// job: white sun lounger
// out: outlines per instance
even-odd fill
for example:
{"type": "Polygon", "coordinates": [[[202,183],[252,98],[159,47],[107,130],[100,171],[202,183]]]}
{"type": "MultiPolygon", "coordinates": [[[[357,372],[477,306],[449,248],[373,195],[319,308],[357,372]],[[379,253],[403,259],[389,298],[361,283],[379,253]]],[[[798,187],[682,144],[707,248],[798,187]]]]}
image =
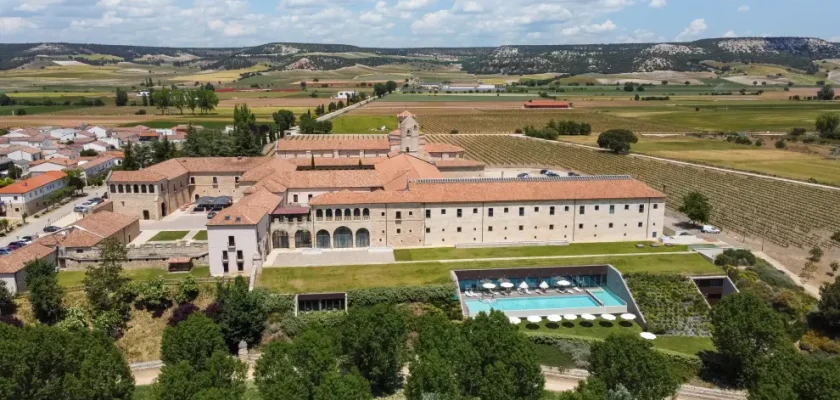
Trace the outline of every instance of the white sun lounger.
{"type": "Polygon", "coordinates": [[[530,289],[524,289],[525,294],[529,295],[532,293],[528,290],[530,289]]]}
{"type": "Polygon", "coordinates": [[[583,290],[577,287],[574,287],[573,289],[574,291],[579,293],[583,292],[583,290]]]}

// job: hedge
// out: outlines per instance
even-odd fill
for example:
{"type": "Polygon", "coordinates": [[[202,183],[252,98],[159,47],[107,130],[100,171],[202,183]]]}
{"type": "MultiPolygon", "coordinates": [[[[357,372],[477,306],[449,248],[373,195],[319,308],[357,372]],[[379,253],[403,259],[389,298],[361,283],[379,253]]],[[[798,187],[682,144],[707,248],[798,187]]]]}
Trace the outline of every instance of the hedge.
{"type": "Polygon", "coordinates": [[[366,307],[384,303],[389,304],[412,303],[444,304],[451,301],[456,289],[454,284],[438,284],[434,285],[373,288],[352,290],[347,293],[348,307],[366,307]]]}

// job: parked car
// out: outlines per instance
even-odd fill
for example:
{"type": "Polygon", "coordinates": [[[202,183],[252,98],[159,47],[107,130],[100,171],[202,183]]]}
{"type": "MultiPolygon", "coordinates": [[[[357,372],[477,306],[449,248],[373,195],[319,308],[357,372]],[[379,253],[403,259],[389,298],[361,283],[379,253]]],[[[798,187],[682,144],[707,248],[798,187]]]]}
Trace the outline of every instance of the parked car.
{"type": "Polygon", "coordinates": [[[545,173],[545,176],[554,177],[559,177],[560,175],[552,171],[549,171],[545,173]]]}
{"type": "Polygon", "coordinates": [[[529,177],[529,174],[525,173],[521,173],[516,176],[519,178],[525,178],[529,177]]]}
{"type": "Polygon", "coordinates": [[[1,248],[0,249],[0,255],[6,255],[11,254],[13,250],[7,247],[3,247],[1,248]]]}
{"type": "Polygon", "coordinates": [[[32,236],[25,236],[21,237],[20,241],[25,243],[27,245],[32,243],[34,239],[32,236]]]}
{"type": "Polygon", "coordinates": [[[88,204],[83,203],[78,205],[77,204],[74,208],[74,212],[84,213],[88,212],[93,206],[94,205],[88,204]]]}
{"type": "Polygon", "coordinates": [[[216,216],[217,213],[214,211],[212,211],[207,214],[207,219],[211,219],[216,216]]]}
{"type": "Polygon", "coordinates": [[[551,170],[546,169],[542,169],[540,172],[540,174],[544,174],[543,175],[550,171],[551,170]]]}
{"type": "Polygon", "coordinates": [[[44,232],[49,233],[55,232],[61,229],[60,227],[54,226],[48,226],[43,229],[44,232]]]}
{"type": "Polygon", "coordinates": [[[580,176],[579,174],[573,172],[569,172],[568,175],[569,176],[571,177],[580,176]]]}
{"type": "Polygon", "coordinates": [[[98,197],[96,197],[89,199],[87,202],[91,205],[97,205],[103,203],[104,201],[103,199],[98,197]]]}
{"type": "Polygon", "coordinates": [[[720,229],[710,225],[704,225],[701,230],[702,233],[706,233],[717,234],[721,233],[720,229]]]}
{"type": "Polygon", "coordinates": [[[25,243],[21,241],[16,241],[9,243],[9,245],[7,247],[12,250],[15,250],[26,246],[26,243],[25,243]]]}

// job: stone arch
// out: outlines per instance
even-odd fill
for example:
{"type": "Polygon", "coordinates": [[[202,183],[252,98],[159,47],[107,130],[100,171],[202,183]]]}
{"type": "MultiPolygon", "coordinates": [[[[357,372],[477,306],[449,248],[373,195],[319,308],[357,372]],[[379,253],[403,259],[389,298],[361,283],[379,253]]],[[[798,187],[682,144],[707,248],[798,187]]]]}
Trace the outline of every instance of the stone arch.
{"type": "Polygon", "coordinates": [[[311,233],[307,230],[298,230],[295,234],[295,248],[312,248],[312,242],[311,233]]]}
{"type": "Polygon", "coordinates": [[[284,248],[286,249],[290,247],[289,238],[289,234],[284,230],[280,230],[272,232],[272,248],[284,248]]]}
{"type": "Polygon", "coordinates": [[[356,231],[355,247],[359,248],[363,248],[370,247],[370,234],[368,230],[364,228],[362,228],[356,231]]]}
{"type": "Polygon", "coordinates": [[[353,232],[348,228],[343,226],[338,228],[334,231],[333,238],[333,248],[353,248],[353,232]]]}
{"type": "Polygon", "coordinates": [[[316,248],[331,248],[330,241],[330,233],[325,230],[319,230],[316,235],[316,248]]]}

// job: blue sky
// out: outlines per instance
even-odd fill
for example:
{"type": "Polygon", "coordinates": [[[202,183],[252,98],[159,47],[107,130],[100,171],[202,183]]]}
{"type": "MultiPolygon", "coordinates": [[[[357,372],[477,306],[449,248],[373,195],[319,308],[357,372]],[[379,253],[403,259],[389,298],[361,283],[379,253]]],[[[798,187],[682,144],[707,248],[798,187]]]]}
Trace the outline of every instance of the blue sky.
{"type": "Polygon", "coordinates": [[[505,44],[563,44],[664,41],[689,41],[701,38],[731,36],[810,36],[840,42],[840,26],[817,15],[840,15],[840,0],[563,0],[545,1],[523,0],[147,0],[0,0],[0,42],[30,42],[57,41],[176,46],[242,46],[273,42],[305,42],[338,43],[376,47],[461,46],[495,46],[505,44]]]}

